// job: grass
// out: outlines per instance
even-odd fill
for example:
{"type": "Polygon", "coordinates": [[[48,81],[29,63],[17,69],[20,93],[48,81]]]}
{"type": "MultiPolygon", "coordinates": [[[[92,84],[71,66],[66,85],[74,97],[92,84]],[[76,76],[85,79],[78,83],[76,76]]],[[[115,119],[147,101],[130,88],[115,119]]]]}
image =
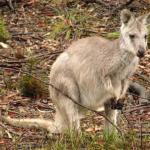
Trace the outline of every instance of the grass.
{"type": "MultiPolygon", "coordinates": [[[[51,32],[47,33],[47,34],[51,39],[58,40],[67,40],[89,36],[93,33],[100,35],[106,38],[111,40],[119,38],[121,32],[117,31],[105,33],[102,33],[97,29],[96,24],[103,24],[102,21],[95,17],[92,12],[91,12],[87,9],[82,8],[82,6],[74,4],[72,7],[65,7],[65,9],[59,6],[60,7],[56,6],[53,9],[53,11],[55,15],[53,18],[49,18],[47,22],[48,24],[51,28],[51,32]]],[[[150,32],[150,26],[149,24],[148,28],[149,34],[150,32]]],[[[150,33],[149,36],[148,43],[150,43],[150,33]]]]}
{"type": "Polygon", "coordinates": [[[99,144],[99,135],[97,134],[93,134],[95,135],[91,134],[82,132],[83,133],[77,133],[72,131],[62,135],[59,135],[56,139],[56,140],[50,138],[49,141],[49,146],[46,147],[46,150],[69,150],[67,149],[75,150],[79,150],[86,149],[91,150],[100,149],[98,150],[102,149],[102,145],[99,144]]]}
{"type": "Polygon", "coordinates": [[[36,69],[38,63],[39,65],[39,61],[36,59],[32,57],[28,60],[28,62],[26,68],[26,73],[21,76],[19,81],[19,85],[18,86],[20,90],[22,95],[28,97],[35,99],[40,98],[46,98],[48,95],[48,86],[44,83],[47,78],[47,76],[44,71],[44,73],[38,72],[36,69]]]}
{"type": "Polygon", "coordinates": [[[60,5],[67,5],[69,3],[75,1],[73,0],[53,0],[51,1],[53,4],[60,5]]]}
{"type": "MultiPolygon", "coordinates": [[[[125,134],[124,137],[124,138],[119,136],[118,134],[109,134],[105,132],[103,135],[103,136],[98,133],[89,133],[83,132],[79,134],[78,134],[74,132],[68,132],[67,134],[61,135],[60,135],[54,139],[54,137],[49,139],[49,146],[45,147],[45,150],[123,150],[140,149],[140,142],[135,133],[131,129],[131,131],[125,134]]],[[[146,137],[144,140],[143,138],[143,143],[148,143],[146,137]]]]}
{"type": "MultiPolygon", "coordinates": [[[[53,134],[49,137],[47,138],[43,138],[43,140],[39,141],[38,144],[30,142],[29,142],[25,144],[21,145],[22,141],[20,137],[21,136],[13,136],[14,145],[16,150],[19,148],[23,149],[27,149],[44,150],[130,150],[134,149],[139,150],[141,149],[140,141],[141,142],[134,131],[130,130],[130,131],[125,133],[124,137],[121,137],[117,134],[109,134],[106,132],[103,133],[103,135],[99,132],[84,132],[78,133],[74,131],[69,131],[64,134],[53,134]],[[39,148],[35,148],[35,146],[37,147],[39,148]],[[45,140],[46,142],[46,143],[44,142],[45,140]]],[[[147,149],[146,144],[148,147],[148,142],[149,138],[143,138],[143,148],[147,149]]],[[[43,132],[43,136],[45,135],[43,132]]]]}
{"type": "MultiPolygon", "coordinates": [[[[108,39],[115,39],[119,38],[120,34],[119,30],[118,32],[116,31],[117,32],[113,31],[115,32],[111,32],[103,34],[102,36],[108,39]]],[[[150,24],[148,27],[149,36],[148,39],[148,43],[150,43],[150,24]]]]}
{"type": "Polygon", "coordinates": [[[48,95],[47,86],[44,85],[46,84],[41,81],[33,77],[36,75],[31,76],[33,75],[23,75],[20,80],[19,84],[19,88],[23,96],[24,96],[36,99],[39,98],[43,98],[47,96],[48,95]]]}
{"type": "Polygon", "coordinates": [[[89,14],[91,13],[86,10],[83,10],[80,5],[78,6],[74,6],[74,9],[66,7],[65,9],[64,9],[57,7],[53,10],[55,14],[55,17],[52,19],[51,17],[48,21],[48,23],[51,27],[51,32],[47,35],[51,36],[49,37],[56,40],[64,39],[66,40],[74,38],[79,38],[85,36],[87,36],[88,32],[91,28],[91,25],[93,17],[89,14]]]}
{"type": "MultiPolygon", "coordinates": [[[[138,139],[137,141],[136,132],[130,131],[125,134],[125,138],[121,138],[116,134],[109,134],[105,131],[102,136],[100,133],[92,132],[83,132],[79,134],[75,132],[69,132],[65,134],[58,135],[54,135],[48,139],[48,146],[43,146],[42,150],[83,150],[118,150],[139,149],[139,146],[137,146],[138,139]]],[[[92,16],[90,12],[81,8],[81,6],[77,5],[72,9],[67,7],[63,9],[58,5],[66,5],[74,0],[53,0],[51,1],[57,5],[54,9],[55,17],[49,18],[48,22],[51,27],[51,31],[48,35],[53,39],[58,40],[64,39],[68,40],[74,38],[78,38],[83,37],[89,35],[89,31],[93,29],[96,20],[96,17],[92,16]]],[[[29,75],[23,75],[20,80],[20,87],[21,91],[24,96],[28,96],[33,98],[38,97],[45,94],[43,90],[46,86],[38,80],[29,75]]],[[[0,40],[4,40],[8,38],[9,34],[6,28],[4,21],[0,19],[0,40]]],[[[119,32],[110,32],[112,33],[107,33],[103,36],[109,39],[115,39],[119,37],[119,32]]],[[[29,62],[28,68],[27,68],[30,73],[33,73],[34,67],[37,63],[34,59],[30,59],[29,62]]],[[[17,139],[13,139],[16,141],[16,148],[17,150],[17,145],[21,142],[17,139]]],[[[150,140],[147,136],[147,138],[143,138],[143,143],[150,140]]],[[[3,90],[0,90],[0,94],[4,92],[3,90]]],[[[150,25],[148,28],[150,32],[150,25]]]]}
{"type": "Polygon", "coordinates": [[[5,41],[10,38],[10,36],[5,24],[4,20],[0,18],[0,41],[5,41]]]}
{"type": "Polygon", "coordinates": [[[98,133],[91,133],[83,132],[79,134],[78,134],[75,132],[69,132],[66,134],[59,135],[55,136],[52,136],[48,141],[48,146],[42,148],[45,150],[130,150],[134,148],[136,148],[138,149],[135,144],[136,143],[135,139],[136,135],[132,133],[128,133],[124,136],[126,137],[125,139],[116,134],[109,134],[105,132],[103,135],[103,136],[98,133]]]}
{"type": "Polygon", "coordinates": [[[111,40],[119,38],[120,34],[119,32],[109,32],[111,33],[107,33],[103,35],[104,37],[111,40]]]}

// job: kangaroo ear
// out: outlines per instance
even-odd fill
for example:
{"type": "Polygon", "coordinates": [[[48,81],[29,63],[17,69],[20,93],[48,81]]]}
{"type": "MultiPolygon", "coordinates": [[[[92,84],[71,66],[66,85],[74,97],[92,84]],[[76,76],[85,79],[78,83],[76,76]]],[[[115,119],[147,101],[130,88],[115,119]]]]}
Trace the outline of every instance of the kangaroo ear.
{"type": "Polygon", "coordinates": [[[150,13],[148,13],[148,14],[140,16],[138,19],[139,21],[146,25],[150,25],[150,13]]]}
{"type": "Polygon", "coordinates": [[[128,24],[129,22],[134,20],[134,16],[129,10],[125,9],[121,11],[121,17],[120,15],[121,21],[123,24],[128,24]]]}

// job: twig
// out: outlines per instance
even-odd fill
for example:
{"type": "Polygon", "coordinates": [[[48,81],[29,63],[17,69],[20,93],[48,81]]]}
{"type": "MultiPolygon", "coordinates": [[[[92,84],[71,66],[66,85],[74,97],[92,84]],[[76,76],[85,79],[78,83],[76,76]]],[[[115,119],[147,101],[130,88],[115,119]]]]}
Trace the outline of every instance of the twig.
{"type": "MultiPolygon", "coordinates": [[[[128,124],[129,125],[131,126],[129,126],[132,130],[133,128],[133,126],[132,125],[126,116],[123,110],[121,110],[121,112],[126,120],[128,124]]],[[[136,148],[136,143],[133,139],[133,144],[136,148]]]]}
{"type": "Polygon", "coordinates": [[[5,0],[10,9],[13,11],[15,10],[12,3],[12,0],[5,0]]]}
{"type": "Polygon", "coordinates": [[[32,35],[34,33],[32,32],[29,32],[25,33],[12,33],[12,37],[20,36],[25,35],[32,35]]]}
{"type": "Polygon", "coordinates": [[[150,98],[148,98],[142,97],[133,93],[128,92],[126,93],[133,96],[137,96],[135,97],[148,100],[150,100],[150,98]]]}
{"type": "MultiPolygon", "coordinates": [[[[117,129],[121,136],[123,136],[122,131],[121,132],[120,128],[117,127],[107,116],[102,113],[92,109],[79,103],[74,99],[65,93],[63,92],[59,89],[53,85],[49,83],[45,82],[42,80],[34,76],[27,72],[20,70],[17,71],[19,71],[24,74],[25,74],[29,75],[38,80],[44,83],[45,84],[50,86],[60,93],[64,96],[68,98],[70,100],[75,104],[80,106],[81,107],[86,109],[97,114],[98,115],[102,116],[103,117],[113,126],[117,129]]],[[[11,70],[15,70],[16,72],[17,69],[12,68],[8,68],[11,70]]]]}
{"type": "Polygon", "coordinates": [[[133,74],[137,76],[138,76],[142,79],[150,84],[150,82],[147,78],[142,75],[138,73],[133,74]]]}
{"type": "MultiPolygon", "coordinates": [[[[65,96],[74,103],[84,108],[97,114],[101,116],[102,116],[114,126],[120,133],[122,136],[122,133],[120,129],[115,125],[113,123],[109,118],[106,117],[108,116],[106,116],[100,112],[94,110],[83,105],[79,103],[71,97],[65,93],[64,93],[59,89],[57,88],[53,85],[49,83],[45,82],[38,78],[34,76],[27,72],[20,70],[17,68],[11,68],[7,67],[9,69],[11,70],[20,71],[21,73],[29,75],[37,79],[38,80],[39,80],[47,85],[51,86],[53,88],[65,96]]],[[[131,125],[124,113],[122,110],[122,112],[123,114],[129,125],[130,124],[131,125]]],[[[133,94],[129,93],[131,95],[139,97],[140,98],[145,99],[147,98],[144,98],[132,93],[133,94]]],[[[0,66],[2,68],[6,68],[6,67],[7,66],[0,66]]],[[[135,109],[133,110],[132,111],[136,110],[135,109]]],[[[138,109],[140,108],[135,108],[138,109]]]]}
{"type": "MultiPolygon", "coordinates": [[[[19,63],[19,64],[19,66],[13,66],[16,67],[22,67],[22,65],[20,65],[20,63],[27,63],[27,62],[30,58],[25,60],[19,61],[14,61],[16,60],[12,61],[7,61],[2,63],[14,64],[19,63]]],[[[46,54],[45,58],[49,57],[51,55],[57,55],[63,52],[62,49],[61,51],[57,51],[51,52],[46,53],[46,54]]],[[[140,74],[136,73],[134,75],[138,76],[144,80],[145,81],[149,83],[150,83],[150,81],[140,74]]],[[[132,95],[142,99],[150,100],[150,98],[145,98],[140,96],[133,93],[132,94],[128,92],[126,92],[130,95],[132,95]]],[[[11,66],[7,66],[6,64],[2,64],[1,66],[0,64],[0,67],[4,67],[4,68],[8,67],[10,69],[9,67],[13,67],[11,66]]],[[[13,59],[13,57],[8,57],[0,54],[0,56],[1,56],[8,59],[13,59]]],[[[43,54],[41,54],[35,57],[41,57],[45,55],[43,54]]]]}
{"type": "Polygon", "coordinates": [[[1,63],[5,63],[8,64],[6,63],[10,64],[14,64],[27,63],[27,61],[26,60],[18,61],[14,60],[16,61],[6,61],[0,62],[1,63]]]}
{"type": "Polygon", "coordinates": [[[126,113],[130,113],[139,109],[146,108],[150,108],[150,104],[149,106],[146,105],[144,106],[139,107],[135,106],[137,107],[129,110],[123,111],[126,113]]]}
{"type": "Polygon", "coordinates": [[[12,67],[14,68],[17,67],[21,68],[23,66],[20,64],[16,64],[15,66],[8,66],[7,64],[0,64],[0,67],[3,68],[10,69],[10,71],[12,67]]]}
{"type": "Polygon", "coordinates": [[[14,57],[10,57],[0,54],[1,57],[9,59],[16,59],[14,57]]]}
{"type": "MultiPolygon", "coordinates": [[[[103,114],[100,112],[96,111],[92,109],[82,105],[72,98],[71,97],[64,93],[59,89],[52,85],[52,84],[45,82],[42,80],[34,76],[27,72],[20,70],[17,68],[9,68],[7,69],[18,71],[22,72],[21,73],[29,75],[42,82],[47,85],[49,85],[56,90],[65,96],[70,100],[74,102],[76,104],[84,108],[97,114],[101,116],[102,116],[112,124],[121,134],[122,136],[122,133],[120,129],[115,125],[114,125],[112,121],[103,114]]],[[[131,110],[130,109],[130,113],[132,111],[138,110],[136,109],[141,109],[142,106],[142,108],[144,107],[148,108],[150,107],[146,105],[145,107],[145,105],[141,105],[141,106],[137,108],[137,107],[131,110]]],[[[136,96],[143,99],[147,99],[148,98],[144,98],[132,93],[133,94],[129,93],[131,95],[136,96]]],[[[129,124],[131,125],[124,113],[123,111],[123,114],[128,123],[129,124]]],[[[1,67],[4,68],[6,68],[6,66],[1,67]]],[[[127,110],[126,112],[128,112],[127,110]]]]}
{"type": "Polygon", "coordinates": [[[123,110],[121,110],[121,112],[129,125],[130,125],[131,128],[132,126],[132,125],[126,116],[123,110]]]}
{"type": "Polygon", "coordinates": [[[23,135],[19,133],[11,130],[12,129],[8,129],[5,125],[0,122],[0,126],[4,128],[7,132],[5,132],[9,135],[8,136],[12,137],[10,133],[12,133],[16,135],[20,135],[18,136],[23,135]]]}

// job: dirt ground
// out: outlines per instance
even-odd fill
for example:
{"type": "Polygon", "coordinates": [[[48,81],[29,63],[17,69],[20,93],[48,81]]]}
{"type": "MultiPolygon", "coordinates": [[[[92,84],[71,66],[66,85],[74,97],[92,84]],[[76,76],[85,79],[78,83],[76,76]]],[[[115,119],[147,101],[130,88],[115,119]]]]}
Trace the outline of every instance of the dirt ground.
{"type": "MultiPolygon", "coordinates": [[[[63,39],[55,40],[49,37],[49,35],[52,31],[50,23],[52,18],[57,18],[56,14],[53,12],[54,6],[49,2],[45,0],[32,3],[20,2],[15,6],[16,12],[10,11],[8,7],[1,7],[0,14],[4,19],[11,35],[11,38],[6,42],[10,47],[5,49],[0,48],[0,98],[0,115],[6,114],[12,117],[22,118],[25,117],[34,118],[36,117],[53,119],[55,111],[55,107],[48,96],[47,86],[45,83],[41,83],[44,91],[32,98],[27,97],[22,95],[18,86],[20,80],[23,75],[23,72],[32,72],[36,77],[41,79],[46,82],[48,82],[48,76],[52,64],[59,54],[65,50],[65,49],[73,39],[63,39]],[[44,85],[47,88],[43,88],[44,85]]],[[[121,116],[124,124],[121,125],[121,129],[125,131],[131,128],[137,133],[137,137],[140,145],[142,144],[144,149],[150,149],[150,99],[141,99],[129,94],[128,93],[127,98],[128,105],[125,104],[123,111],[125,112],[121,116]],[[141,138],[148,139],[142,143],[141,142],[141,138]],[[127,120],[125,119],[124,115],[126,116],[127,120]]],[[[46,131],[33,128],[31,129],[26,129],[18,127],[14,127],[0,121],[0,149],[30,149],[42,147],[48,143],[47,140],[46,131]]],[[[143,86],[149,91],[150,89],[150,49],[148,49],[144,58],[141,62],[136,75],[131,79],[143,86]]],[[[104,119],[100,116],[90,113],[86,118],[82,120],[82,130],[85,132],[102,134],[104,119]]],[[[119,24],[119,19],[118,14],[110,21],[108,21],[106,25],[101,27],[102,32],[110,32],[118,30],[119,24]]],[[[129,6],[132,10],[141,14],[149,11],[149,7],[141,2],[133,5],[129,6]],[[138,11],[139,7],[141,11],[138,11]]],[[[112,10],[102,6],[98,6],[94,4],[93,7],[98,9],[94,10],[99,12],[99,19],[104,19],[108,18],[109,14],[108,10],[112,10]]],[[[84,10],[88,4],[82,4],[84,10]]],[[[94,34],[100,35],[100,33],[96,33],[94,34]]],[[[113,1],[110,3],[114,4],[113,1]]]]}

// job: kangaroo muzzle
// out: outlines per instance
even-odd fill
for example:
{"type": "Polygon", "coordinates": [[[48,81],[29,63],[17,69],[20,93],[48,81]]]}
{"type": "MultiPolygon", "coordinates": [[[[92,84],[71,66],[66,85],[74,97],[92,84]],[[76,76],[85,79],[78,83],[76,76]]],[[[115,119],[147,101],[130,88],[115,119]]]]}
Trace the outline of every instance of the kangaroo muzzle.
{"type": "Polygon", "coordinates": [[[140,58],[144,57],[145,51],[145,49],[141,47],[138,51],[137,54],[138,57],[140,58]]]}

